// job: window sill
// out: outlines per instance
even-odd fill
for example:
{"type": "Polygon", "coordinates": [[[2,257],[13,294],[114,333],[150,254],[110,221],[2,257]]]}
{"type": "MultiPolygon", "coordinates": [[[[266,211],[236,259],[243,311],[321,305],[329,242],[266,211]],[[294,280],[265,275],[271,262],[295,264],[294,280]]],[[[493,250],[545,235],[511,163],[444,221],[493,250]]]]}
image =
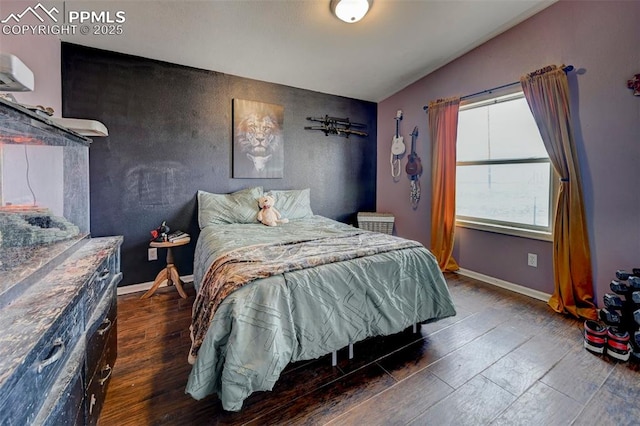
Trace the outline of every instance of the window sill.
{"type": "Polygon", "coordinates": [[[513,227],[491,224],[462,220],[456,220],[456,226],[466,228],[507,235],[544,241],[553,241],[553,237],[552,233],[513,227]]]}

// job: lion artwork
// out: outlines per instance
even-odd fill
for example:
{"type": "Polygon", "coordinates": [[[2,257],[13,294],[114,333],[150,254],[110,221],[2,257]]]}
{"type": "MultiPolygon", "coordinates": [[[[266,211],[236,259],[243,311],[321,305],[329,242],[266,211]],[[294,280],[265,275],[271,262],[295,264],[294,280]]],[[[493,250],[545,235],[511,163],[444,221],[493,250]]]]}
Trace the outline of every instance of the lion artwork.
{"type": "Polygon", "coordinates": [[[284,109],[276,105],[265,104],[247,101],[237,101],[249,104],[244,106],[244,111],[237,111],[239,120],[235,127],[236,154],[234,158],[234,177],[282,177],[283,157],[281,122],[282,113],[278,114],[278,109],[284,109]]]}

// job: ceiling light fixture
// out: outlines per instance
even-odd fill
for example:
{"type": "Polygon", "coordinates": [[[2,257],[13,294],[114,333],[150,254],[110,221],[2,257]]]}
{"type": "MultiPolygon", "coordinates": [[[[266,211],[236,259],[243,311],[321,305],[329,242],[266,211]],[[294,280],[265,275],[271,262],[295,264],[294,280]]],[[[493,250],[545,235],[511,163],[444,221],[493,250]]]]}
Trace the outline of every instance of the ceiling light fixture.
{"type": "Polygon", "coordinates": [[[330,6],[333,13],[341,20],[348,23],[354,23],[360,21],[367,13],[370,7],[370,2],[373,0],[331,0],[330,6]]]}

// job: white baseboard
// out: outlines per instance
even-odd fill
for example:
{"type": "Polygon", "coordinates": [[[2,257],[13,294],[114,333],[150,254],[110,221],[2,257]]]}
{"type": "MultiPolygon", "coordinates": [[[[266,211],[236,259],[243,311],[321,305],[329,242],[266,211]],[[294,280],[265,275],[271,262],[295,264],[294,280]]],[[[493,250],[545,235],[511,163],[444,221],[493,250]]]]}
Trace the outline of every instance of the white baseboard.
{"type": "MultiPolygon", "coordinates": [[[[117,289],[117,296],[146,291],[150,289],[153,285],[153,281],[136,284],[119,287],[117,289]]],[[[188,275],[186,276],[182,276],[180,277],[183,282],[193,282],[193,275],[188,275]]],[[[165,282],[158,287],[166,287],[167,283],[165,282]]]]}
{"type": "MultiPolygon", "coordinates": [[[[503,280],[466,269],[460,268],[456,273],[460,275],[479,280],[489,284],[537,299],[543,301],[547,302],[552,295],[536,290],[503,280]]],[[[118,296],[138,292],[146,291],[152,287],[154,281],[118,287],[117,292],[118,296]]],[[[182,282],[193,282],[193,275],[181,276],[182,282]]],[[[163,283],[160,287],[166,287],[167,283],[163,283]]]]}
{"type": "Polygon", "coordinates": [[[455,272],[460,275],[479,280],[495,286],[521,294],[546,302],[550,299],[551,295],[546,293],[516,284],[493,277],[462,268],[455,272]]]}

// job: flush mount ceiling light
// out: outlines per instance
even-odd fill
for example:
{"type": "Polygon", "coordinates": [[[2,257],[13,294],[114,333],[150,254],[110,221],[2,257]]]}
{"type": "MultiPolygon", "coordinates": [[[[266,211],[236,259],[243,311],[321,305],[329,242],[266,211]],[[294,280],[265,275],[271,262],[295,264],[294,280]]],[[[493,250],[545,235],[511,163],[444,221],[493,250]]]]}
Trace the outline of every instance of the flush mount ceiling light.
{"type": "Polygon", "coordinates": [[[331,0],[330,6],[332,11],[338,18],[347,23],[354,23],[360,21],[367,13],[370,7],[371,0],[331,0]]]}

